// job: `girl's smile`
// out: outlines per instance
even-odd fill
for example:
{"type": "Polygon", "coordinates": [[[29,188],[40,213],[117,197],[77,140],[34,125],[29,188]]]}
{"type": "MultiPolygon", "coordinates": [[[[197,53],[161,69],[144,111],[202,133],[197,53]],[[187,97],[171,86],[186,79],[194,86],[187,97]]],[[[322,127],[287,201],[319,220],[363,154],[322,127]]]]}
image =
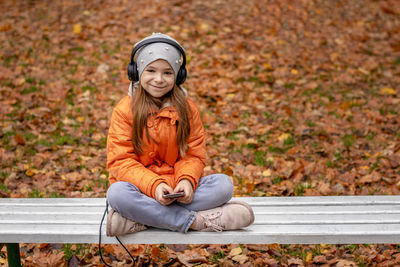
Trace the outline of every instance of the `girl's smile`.
{"type": "Polygon", "coordinates": [[[151,63],[146,67],[141,75],[140,79],[140,83],[143,88],[147,92],[152,96],[156,98],[160,98],[169,92],[173,87],[175,83],[175,76],[174,71],[167,61],[163,60],[162,58],[151,63]]]}

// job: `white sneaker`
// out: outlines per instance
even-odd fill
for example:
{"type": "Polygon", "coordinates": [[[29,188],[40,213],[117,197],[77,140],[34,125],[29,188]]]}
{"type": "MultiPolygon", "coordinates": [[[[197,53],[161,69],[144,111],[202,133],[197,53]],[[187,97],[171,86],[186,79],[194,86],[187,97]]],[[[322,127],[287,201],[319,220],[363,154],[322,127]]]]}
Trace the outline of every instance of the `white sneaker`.
{"type": "Polygon", "coordinates": [[[107,236],[120,236],[124,235],[141,231],[146,229],[148,228],[144,225],[136,222],[123,217],[117,212],[112,209],[108,212],[107,220],[106,233],[107,236]]]}
{"type": "Polygon", "coordinates": [[[216,231],[218,232],[226,230],[234,230],[246,227],[250,225],[254,222],[254,214],[251,206],[244,202],[236,201],[232,201],[221,206],[213,209],[202,211],[197,212],[197,216],[195,222],[192,226],[192,229],[202,231],[216,231]]]}

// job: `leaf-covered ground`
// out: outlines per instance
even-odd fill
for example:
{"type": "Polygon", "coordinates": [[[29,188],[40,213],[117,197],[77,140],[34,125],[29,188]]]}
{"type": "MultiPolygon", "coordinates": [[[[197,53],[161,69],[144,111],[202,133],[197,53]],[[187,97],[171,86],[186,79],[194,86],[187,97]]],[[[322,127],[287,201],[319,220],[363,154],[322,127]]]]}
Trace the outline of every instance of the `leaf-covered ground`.
{"type": "MultiPolygon", "coordinates": [[[[0,197],[104,197],[108,186],[105,147],[109,119],[114,105],[127,93],[128,83],[126,69],[134,42],[154,32],[166,32],[181,42],[187,50],[189,75],[185,85],[190,95],[199,104],[206,130],[209,156],[206,173],[217,171],[229,174],[235,182],[235,196],[357,195],[400,194],[400,6],[396,0],[379,1],[367,0],[342,1],[324,0],[248,0],[160,1],[156,0],[80,1],[3,1],[0,6],[0,197]]],[[[399,245],[301,246],[294,245],[246,246],[179,246],[155,245],[151,246],[130,246],[142,259],[143,264],[178,266],[182,264],[265,266],[321,265],[326,266],[360,266],[400,264],[399,245]]],[[[22,246],[24,266],[67,265],[97,265],[99,261],[97,247],[93,245],[27,245],[22,246]]],[[[107,254],[116,260],[130,262],[119,247],[106,245],[107,254]]],[[[6,260],[4,247],[0,252],[0,264],[6,260]]]]}

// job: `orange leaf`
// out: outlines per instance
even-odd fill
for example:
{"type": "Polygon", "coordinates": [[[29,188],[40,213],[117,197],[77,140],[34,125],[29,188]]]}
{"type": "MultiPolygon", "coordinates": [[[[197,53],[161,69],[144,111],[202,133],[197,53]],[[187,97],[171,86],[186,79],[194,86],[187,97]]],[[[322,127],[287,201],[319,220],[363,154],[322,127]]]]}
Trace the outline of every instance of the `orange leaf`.
{"type": "Polygon", "coordinates": [[[160,254],[161,251],[159,247],[155,246],[153,246],[152,249],[152,257],[153,259],[158,258],[159,258],[160,254]]]}
{"type": "Polygon", "coordinates": [[[26,143],[24,139],[21,135],[17,134],[14,136],[15,141],[20,145],[25,145],[26,143]]]}

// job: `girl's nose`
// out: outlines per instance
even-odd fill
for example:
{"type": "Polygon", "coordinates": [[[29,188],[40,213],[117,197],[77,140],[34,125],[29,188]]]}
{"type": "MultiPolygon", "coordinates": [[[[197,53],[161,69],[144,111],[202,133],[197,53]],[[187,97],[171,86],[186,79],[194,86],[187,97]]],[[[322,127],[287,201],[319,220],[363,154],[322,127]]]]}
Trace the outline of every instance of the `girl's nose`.
{"type": "Polygon", "coordinates": [[[163,78],[162,77],[162,73],[156,73],[155,77],[155,81],[160,82],[161,82],[163,78]]]}

